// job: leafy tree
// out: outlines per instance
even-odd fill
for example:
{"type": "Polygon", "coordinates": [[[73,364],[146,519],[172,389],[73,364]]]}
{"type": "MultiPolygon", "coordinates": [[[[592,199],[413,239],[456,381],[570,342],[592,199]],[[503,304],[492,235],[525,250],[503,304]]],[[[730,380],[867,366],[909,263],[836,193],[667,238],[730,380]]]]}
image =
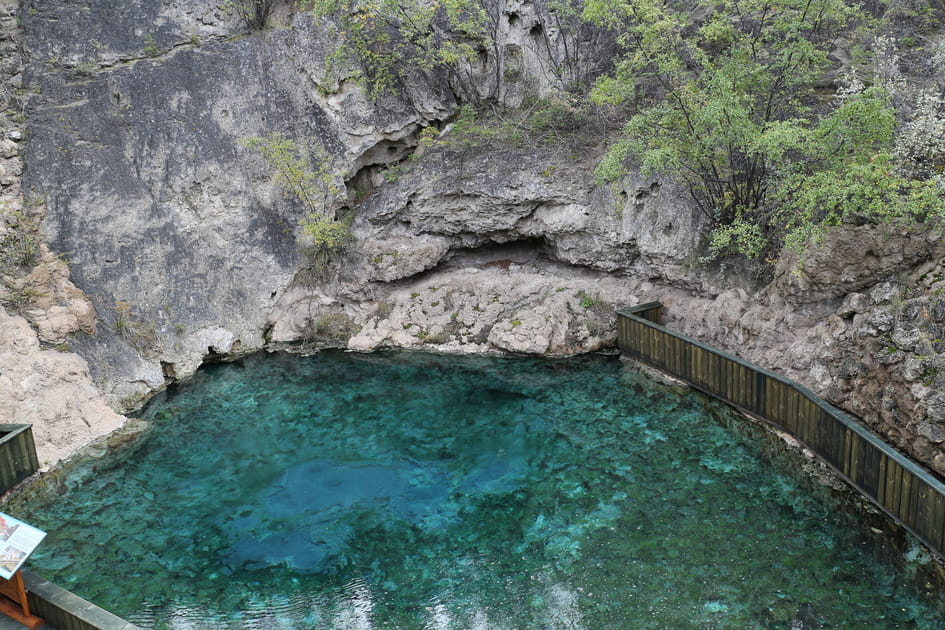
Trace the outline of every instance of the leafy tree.
{"type": "Polygon", "coordinates": [[[313,261],[323,267],[337,254],[343,250],[351,239],[351,222],[347,217],[337,217],[331,203],[341,190],[332,167],[331,157],[323,147],[316,143],[309,152],[302,151],[297,143],[280,133],[272,133],[265,136],[245,139],[241,144],[259,152],[273,171],[278,182],[283,186],[285,193],[297,199],[309,213],[302,222],[303,248],[313,261]]]}
{"type": "Polygon", "coordinates": [[[871,196],[862,188],[869,166],[887,172],[895,117],[887,95],[879,88],[848,90],[832,103],[822,101],[822,88],[834,39],[849,31],[856,16],[855,8],[842,0],[589,0],[583,15],[596,24],[616,30],[625,52],[613,75],[598,81],[591,96],[599,102],[629,106],[631,113],[618,140],[598,167],[597,176],[603,182],[614,182],[626,172],[627,159],[636,159],[645,171],[672,173],[685,183],[697,204],[714,222],[713,252],[760,256],[785,239],[795,244],[821,224],[841,221],[847,215],[877,216],[884,204],[896,201],[886,214],[923,216],[932,211],[922,201],[928,191],[901,178],[871,196]]]}

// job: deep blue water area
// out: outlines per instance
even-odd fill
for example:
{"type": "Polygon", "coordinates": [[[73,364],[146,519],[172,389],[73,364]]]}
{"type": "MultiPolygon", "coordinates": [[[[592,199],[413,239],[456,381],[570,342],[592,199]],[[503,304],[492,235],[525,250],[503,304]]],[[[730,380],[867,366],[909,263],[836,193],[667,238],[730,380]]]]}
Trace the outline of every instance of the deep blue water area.
{"type": "Polygon", "coordinates": [[[195,380],[156,397],[140,415],[155,426],[142,448],[118,466],[67,478],[51,501],[36,500],[15,514],[50,532],[30,566],[47,578],[146,628],[203,629],[673,629],[945,628],[943,596],[914,585],[915,566],[884,563],[877,547],[796,480],[767,464],[759,447],[715,417],[703,397],[650,382],[609,355],[562,360],[439,356],[414,353],[349,354],[328,352],[310,357],[263,353],[201,370],[195,380]]]}

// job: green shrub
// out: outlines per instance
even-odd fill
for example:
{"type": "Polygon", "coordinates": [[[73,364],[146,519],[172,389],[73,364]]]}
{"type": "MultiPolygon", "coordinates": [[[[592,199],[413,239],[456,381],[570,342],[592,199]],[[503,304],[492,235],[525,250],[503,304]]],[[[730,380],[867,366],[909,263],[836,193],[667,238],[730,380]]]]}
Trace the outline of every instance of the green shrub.
{"type": "Polygon", "coordinates": [[[289,195],[297,199],[309,212],[301,224],[300,247],[307,254],[319,273],[326,271],[335,257],[345,250],[351,239],[351,226],[354,216],[338,217],[331,206],[333,199],[340,191],[340,186],[336,183],[337,177],[333,171],[331,158],[325,149],[315,142],[309,152],[302,151],[296,142],[276,132],[266,136],[249,138],[242,141],[243,146],[259,151],[274,173],[277,180],[289,195]]]}

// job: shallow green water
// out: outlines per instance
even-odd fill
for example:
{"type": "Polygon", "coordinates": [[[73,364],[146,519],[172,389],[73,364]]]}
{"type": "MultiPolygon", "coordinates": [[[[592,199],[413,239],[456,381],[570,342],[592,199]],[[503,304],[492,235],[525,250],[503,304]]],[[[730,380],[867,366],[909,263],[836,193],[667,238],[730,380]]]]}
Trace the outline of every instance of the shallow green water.
{"type": "Polygon", "coordinates": [[[432,356],[400,353],[365,355],[323,353],[312,358],[264,354],[203,370],[194,382],[159,397],[142,413],[157,429],[133,461],[93,475],[76,475],[52,505],[31,507],[19,515],[50,532],[31,565],[45,576],[144,627],[200,629],[359,628],[633,629],[652,628],[945,628],[943,598],[923,596],[904,571],[875,561],[876,551],[852,529],[841,527],[833,509],[808,497],[795,482],[766,465],[756,448],[716,421],[694,394],[681,397],[626,370],[615,357],[586,357],[562,361],[432,356]]]}

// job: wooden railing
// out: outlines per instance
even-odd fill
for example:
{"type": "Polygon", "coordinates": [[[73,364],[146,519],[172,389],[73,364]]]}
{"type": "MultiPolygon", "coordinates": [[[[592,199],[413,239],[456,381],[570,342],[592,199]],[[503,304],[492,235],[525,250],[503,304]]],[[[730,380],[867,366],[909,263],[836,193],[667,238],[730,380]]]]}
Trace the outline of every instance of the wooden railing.
{"type": "Polygon", "coordinates": [[[4,493],[37,471],[39,466],[31,425],[25,424],[0,424],[0,494],[4,493]]]}
{"type": "Polygon", "coordinates": [[[919,539],[941,558],[945,558],[945,484],[872,433],[861,424],[799,384],[693,339],[671,331],[660,325],[661,304],[656,302],[618,310],[618,344],[622,352],[685,381],[700,390],[770,423],[795,437],[815,453],[849,483],[919,539]]]}

